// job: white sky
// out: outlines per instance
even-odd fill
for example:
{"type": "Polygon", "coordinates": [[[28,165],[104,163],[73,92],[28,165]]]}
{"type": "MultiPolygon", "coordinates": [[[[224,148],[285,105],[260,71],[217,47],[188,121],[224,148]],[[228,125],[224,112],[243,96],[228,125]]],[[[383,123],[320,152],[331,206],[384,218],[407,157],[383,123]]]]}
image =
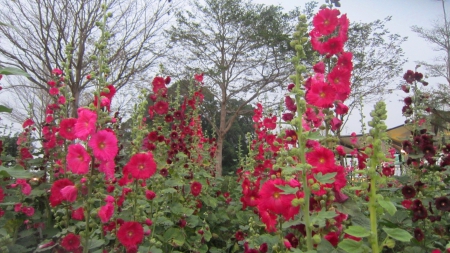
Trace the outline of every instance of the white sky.
{"type": "MultiPolygon", "coordinates": [[[[437,54],[428,43],[411,31],[411,26],[416,25],[426,28],[430,28],[433,22],[443,18],[443,14],[441,0],[341,0],[341,13],[347,13],[347,17],[352,21],[356,21],[369,22],[378,19],[383,19],[388,16],[392,16],[391,21],[387,23],[387,27],[392,33],[396,33],[404,37],[408,37],[402,48],[408,61],[403,67],[405,71],[408,69],[414,69],[416,65],[415,61],[427,61],[431,62],[437,54]]],[[[388,112],[387,126],[390,128],[403,124],[405,119],[402,115],[401,110],[403,103],[398,101],[407,95],[401,91],[394,91],[390,96],[386,97],[388,112]]],[[[257,3],[280,5],[286,10],[291,10],[296,6],[303,6],[307,1],[302,0],[298,1],[286,0],[252,0],[257,3]]],[[[361,128],[359,121],[359,112],[355,112],[351,116],[349,121],[344,128],[344,134],[348,134],[354,131],[359,133],[361,128]]],[[[368,104],[365,108],[366,119],[370,118],[369,113],[373,106],[368,104]]],[[[430,86],[436,83],[437,79],[428,79],[430,86]]],[[[326,0],[316,0],[319,4],[324,4],[326,0]]],[[[449,4],[447,1],[446,6],[447,15],[449,13],[449,4]]]]}

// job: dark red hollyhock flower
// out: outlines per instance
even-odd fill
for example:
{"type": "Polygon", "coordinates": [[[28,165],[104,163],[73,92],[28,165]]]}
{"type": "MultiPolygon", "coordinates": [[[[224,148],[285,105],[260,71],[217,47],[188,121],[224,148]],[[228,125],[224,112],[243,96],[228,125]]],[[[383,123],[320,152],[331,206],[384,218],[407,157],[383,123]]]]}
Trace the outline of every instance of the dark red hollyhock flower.
{"type": "Polygon", "coordinates": [[[404,142],[403,140],[402,146],[404,151],[409,154],[410,153],[414,152],[413,147],[410,141],[406,140],[404,142]]]}
{"type": "Polygon", "coordinates": [[[235,238],[237,241],[241,241],[245,239],[245,234],[240,230],[235,233],[235,238]]]}
{"type": "Polygon", "coordinates": [[[259,253],[267,253],[268,251],[268,247],[267,243],[264,243],[260,245],[259,249],[259,253]]]}
{"type": "Polygon", "coordinates": [[[187,223],[187,221],[183,219],[180,219],[177,223],[177,225],[181,228],[182,228],[186,227],[187,223]]]}
{"type": "Polygon", "coordinates": [[[418,72],[415,72],[414,75],[414,77],[416,81],[420,81],[423,77],[423,74],[418,72]]]}
{"type": "Polygon", "coordinates": [[[55,181],[51,187],[50,192],[50,196],[49,201],[51,206],[54,207],[60,204],[61,204],[64,199],[63,196],[60,191],[65,187],[68,186],[73,186],[74,184],[71,180],[67,179],[60,179],[56,181],[55,181]]]}
{"type": "Polygon", "coordinates": [[[419,228],[415,228],[414,231],[414,238],[418,241],[420,242],[421,241],[424,239],[424,235],[423,231],[419,228]]]}
{"type": "Polygon", "coordinates": [[[415,79],[415,75],[414,71],[410,70],[409,70],[404,74],[403,78],[407,83],[412,84],[415,79]]]}
{"type": "Polygon", "coordinates": [[[78,249],[80,246],[80,236],[72,233],[69,233],[63,238],[61,242],[61,246],[66,250],[68,251],[72,251],[78,249]]]}
{"type": "Polygon", "coordinates": [[[427,144],[429,145],[425,145],[422,147],[422,151],[424,155],[426,158],[430,157],[434,157],[436,153],[436,151],[433,145],[431,144],[427,144]]]}
{"type": "Polygon", "coordinates": [[[442,148],[442,152],[445,154],[449,154],[450,152],[450,144],[448,144],[442,148]]]}
{"type": "Polygon", "coordinates": [[[161,169],[159,173],[164,177],[167,177],[168,175],[168,170],[166,168],[162,168],[164,169],[161,169]]]}
{"type": "Polygon", "coordinates": [[[284,121],[288,122],[292,120],[294,116],[292,113],[284,113],[282,116],[283,121],[284,121]]]}
{"type": "Polygon", "coordinates": [[[144,235],[144,230],[142,226],[139,222],[131,221],[127,221],[129,222],[124,222],[120,227],[117,233],[117,237],[122,245],[123,245],[127,248],[129,248],[137,246],[137,244],[141,243],[144,235]]]}
{"type": "Polygon", "coordinates": [[[411,116],[413,112],[410,106],[404,106],[402,109],[402,113],[406,116],[411,116]]]}
{"type": "Polygon", "coordinates": [[[295,87],[295,84],[292,83],[287,86],[287,90],[290,91],[295,87]]]}
{"type": "Polygon", "coordinates": [[[407,97],[403,99],[405,100],[404,101],[405,105],[409,105],[408,106],[412,104],[412,98],[411,97],[407,97]]]}
{"type": "Polygon", "coordinates": [[[422,182],[420,181],[418,181],[414,183],[414,185],[417,190],[418,191],[424,190],[422,189],[425,188],[426,185],[422,182]]]}
{"type": "Polygon", "coordinates": [[[292,233],[290,233],[286,235],[285,238],[286,239],[288,240],[293,248],[297,248],[299,241],[297,237],[292,233]]]}
{"type": "Polygon", "coordinates": [[[443,211],[450,211],[450,201],[447,197],[443,196],[438,198],[435,201],[436,209],[443,211]]]}
{"type": "Polygon", "coordinates": [[[191,194],[195,196],[198,196],[201,192],[202,188],[202,184],[198,182],[195,182],[195,181],[191,183],[191,194]]]}
{"type": "Polygon", "coordinates": [[[410,89],[410,87],[406,85],[402,85],[401,88],[405,93],[409,93],[410,89]]]}
{"type": "Polygon", "coordinates": [[[409,199],[415,197],[416,193],[416,192],[415,188],[411,186],[405,185],[402,189],[402,193],[406,199],[409,199]]]}
{"type": "Polygon", "coordinates": [[[413,221],[418,221],[416,220],[422,219],[422,220],[428,217],[428,212],[424,206],[419,206],[421,207],[413,207],[413,221]]]}

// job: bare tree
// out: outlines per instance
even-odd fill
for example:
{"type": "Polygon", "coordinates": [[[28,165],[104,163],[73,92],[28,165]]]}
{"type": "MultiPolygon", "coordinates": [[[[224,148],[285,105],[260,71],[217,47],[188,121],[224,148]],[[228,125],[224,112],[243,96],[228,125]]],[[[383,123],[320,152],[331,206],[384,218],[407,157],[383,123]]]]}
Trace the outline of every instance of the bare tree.
{"type": "MultiPolygon", "coordinates": [[[[107,9],[112,15],[107,24],[111,34],[108,59],[109,68],[104,66],[97,66],[94,58],[97,54],[96,42],[100,33],[97,22],[102,22],[104,13],[104,0],[73,0],[69,1],[49,0],[33,0],[15,1],[1,0],[0,19],[13,25],[16,29],[5,26],[0,26],[0,66],[11,66],[19,68],[29,73],[31,77],[26,82],[19,85],[10,84],[10,86],[37,88],[48,90],[46,83],[49,79],[53,68],[63,69],[62,64],[67,62],[71,73],[66,73],[66,82],[74,98],[71,105],[71,115],[75,116],[83,92],[90,88],[92,84],[86,77],[89,73],[94,73],[100,67],[105,68],[103,72],[109,72],[108,80],[115,85],[116,89],[121,89],[133,81],[133,77],[139,75],[145,75],[146,71],[157,65],[159,59],[164,55],[166,48],[166,41],[162,36],[162,29],[169,21],[171,17],[170,13],[177,6],[169,1],[157,0],[112,0],[106,2],[107,9]]],[[[184,1],[176,1],[178,5],[184,1]]]]}
{"type": "Polygon", "coordinates": [[[444,77],[450,86],[450,24],[447,18],[444,0],[438,0],[442,3],[443,17],[443,21],[435,21],[433,24],[431,29],[426,29],[422,27],[412,26],[412,31],[417,33],[420,37],[431,43],[433,50],[437,52],[442,54],[438,56],[434,59],[434,63],[432,63],[421,61],[417,63],[425,67],[428,75],[432,77],[444,77]]]}
{"type": "Polygon", "coordinates": [[[204,83],[215,97],[219,105],[219,121],[214,123],[214,114],[208,117],[217,135],[217,149],[216,158],[217,162],[216,175],[221,177],[222,171],[222,152],[225,135],[229,131],[235,120],[241,114],[246,106],[263,94],[285,83],[293,68],[287,60],[290,54],[289,47],[289,37],[298,13],[289,15],[282,12],[280,7],[272,6],[257,5],[247,1],[233,0],[206,0],[203,4],[198,1],[193,1],[191,11],[186,11],[178,16],[177,25],[172,27],[169,33],[177,48],[178,53],[172,62],[176,63],[176,71],[178,72],[182,69],[204,72],[205,76],[204,83]],[[233,108],[228,105],[232,101],[242,101],[239,105],[233,108]]]}

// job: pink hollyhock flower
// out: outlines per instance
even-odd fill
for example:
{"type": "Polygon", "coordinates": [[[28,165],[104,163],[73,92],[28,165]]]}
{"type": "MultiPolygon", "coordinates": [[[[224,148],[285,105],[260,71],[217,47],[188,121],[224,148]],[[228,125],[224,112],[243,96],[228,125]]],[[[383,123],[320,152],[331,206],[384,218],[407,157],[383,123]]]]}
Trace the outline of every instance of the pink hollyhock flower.
{"type": "Polygon", "coordinates": [[[14,206],[14,211],[16,212],[20,212],[22,208],[22,203],[16,203],[14,206]]]}
{"type": "Polygon", "coordinates": [[[87,145],[92,148],[94,156],[98,159],[102,161],[108,161],[114,159],[118,152],[117,139],[114,133],[106,130],[102,130],[92,135],[92,136],[87,145]]]}
{"type": "Polygon", "coordinates": [[[284,246],[288,249],[291,249],[292,247],[292,246],[289,240],[285,239],[282,241],[284,242],[284,246]]]}
{"type": "Polygon", "coordinates": [[[63,96],[59,96],[58,101],[59,104],[65,104],[66,102],[66,98],[63,96]]]}
{"type": "Polygon", "coordinates": [[[332,33],[336,28],[339,23],[338,15],[340,15],[340,11],[336,9],[332,9],[326,8],[321,10],[314,16],[313,20],[313,24],[315,28],[321,35],[328,35],[332,33]]]}
{"type": "Polygon", "coordinates": [[[74,184],[71,180],[64,178],[65,179],[60,179],[55,181],[52,185],[50,190],[50,194],[49,201],[51,206],[54,207],[60,204],[61,204],[64,199],[62,193],[61,195],[61,190],[65,187],[70,185],[74,185],[74,184]]]}
{"type": "Polygon", "coordinates": [[[347,114],[349,109],[348,106],[347,106],[341,102],[338,102],[336,106],[335,112],[339,115],[343,115],[347,114]]]}
{"type": "Polygon", "coordinates": [[[29,217],[33,216],[34,212],[35,214],[35,209],[33,207],[27,206],[28,207],[23,207],[21,208],[21,212],[25,214],[25,215],[29,217]]]}
{"type": "Polygon", "coordinates": [[[114,160],[110,160],[106,161],[101,161],[99,168],[99,171],[104,173],[106,179],[114,179],[115,177],[114,172],[115,174],[115,164],[114,160]]]}
{"type": "Polygon", "coordinates": [[[349,70],[353,69],[353,65],[352,60],[353,54],[350,52],[344,52],[338,56],[338,60],[336,65],[337,67],[349,70]]]}
{"type": "Polygon", "coordinates": [[[309,164],[314,167],[322,166],[326,167],[330,167],[335,165],[335,159],[333,151],[330,150],[324,147],[317,147],[312,151],[307,153],[306,155],[306,159],[309,164]]]}
{"type": "Polygon", "coordinates": [[[145,193],[146,198],[149,200],[153,200],[156,196],[155,192],[150,190],[146,190],[145,193]]]}
{"type": "Polygon", "coordinates": [[[69,186],[65,186],[62,190],[61,188],[61,194],[64,200],[68,201],[69,202],[75,202],[77,197],[78,189],[73,185],[67,185],[69,186]]]}
{"type": "Polygon", "coordinates": [[[284,186],[288,183],[281,179],[276,179],[274,180],[267,180],[261,187],[260,192],[259,190],[260,199],[265,201],[260,201],[258,204],[258,210],[267,210],[275,214],[283,215],[286,220],[291,219],[299,211],[299,207],[293,207],[291,203],[295,196],[294,194],[283,194],[283,191],[276,186],[284,186]]]}
{"type": "Polygon", "coordinates": [[[285,98],[285,104],[287,109],[292,112],[296,112],[297,108],[297,107],[294,100],[291,97],[287,96],[285,98]]]}
{"type": "Polygon", "coordinates": [[[49,93],[51,95],[58,95],[59,93],[59,89],[55,87],[51,87],[53,88],[50,88],[49,93]]]}
{"type": "Polygon", "coordinates": [[[110,203],[114,203],[115,201],[114,197],[110,195],[107,195],[105,198],[105,202],[110,203]]]}
{"type": "Polygon", "coordinates": [[[31,190],[32,190],[31,186],[29,185],[25,179],[17,179],[16,181],[16,185],[11,187],[14,187],[18,185],[22,186],[21,187],[21,190],[23,194],[27,196],[31,194],[31,190]]]}
{"type": "Polygon", "coordinates": [[[55,75],[62,75],[63,73],[63,71],[61,69],[57,68],[56,68],[52,70],[52,74],[55,75]]]}
{"type": "Polygon", "coordinates": [[[113,215],[114,213],[114,205],[111,203],[107,203],[107,204],[99,208],[98,215],[102,222],[105,223],[109,221],[113,215]]]}
{"type": "Polygon", "coordinates": [[[191,189],[191,194],[196,197],[199,195],[200,195],[202,188],[202,184],[198,182],[194,182],[196,181],[192,182],[190,187],[191,189]]]}
{"type": "Polygon", "coordinates": [[[71,144],[68,149],[68,153],[66,157],[68,168],[72,173],[77,174],[87,174],[89,170],[89,165],[91,161],[91,158],[89,154],[81,144],[71,144]]]}
{"type": "Polygon", "coordinates": [[[52,87],[56,86],[56,82],[54,80],[50,80],[46,83],[51,87],[52,87]]]}
{"type": "Polygon", "coordinates": [[[97,114],[85,108],[79,108],[77,112],[78,112],[78,117],[77,121],[75,125],[75,134],[78,138],[82,140],[86,140],[89,135],[93,133],[94,133],[96,125],[97,118],[97,114]]]}
{"type": "Polygon", "coordinates": [[[75,130],[74,130],[77,119],[73,118],[66,118],[61,121],[59,131],[59,135],[64,138],[68,140],[72,140],[76,139],[75,130]]]}
{"type": "Polygon", "coordinates": [[[325,72],[325,65],[323,61],[319,61],[321,62],[316,63],[313,67],[314,72],[317,73],[324,74],[325,72]]]}
{"type": "Polygon", "coordinates": [[[331,126],[331,130],[334,131],[339,130],[342,125],[342,121],[336,117],[335,117],[331,120],[330,124],[331,126]]]}
{"type": "Polygon", "coordinates": [[[165,101],[159,101],[157,102],[156,102],[153,108],[155,112],[159,115],[163,115],[167,114],[169,110],[169,106],[167,102],[165,101]]]}
{"type": "Polygon", "coordinates": [[[131,176],[136,179],[145,179],[143,180],[150,178],[156,171],[156,163],[153,158],[153,154],[149,152],[147,153],[139,153],[132,156],[130,160],[126,165],[126,169],[131,176]]]}
{"type": "Polygon", "coordinates": [[[271,117],[264,118],[263,123],[264,127],[265,127],[270,130],[272,130],[276,128],[276,123],[277,117],[275,116],[271,117]]]}
{"type": "Polygon", "coordinates": [[[328,85],[327,83],[320,81],[313,81],[311,85],[311,88],[306,92],[306,96],[305,98],[308,104],[309,104],[322,108],[329,108],[333,107],[333,103],[335,99],[336,95],[336,91],[334,87],[335,86],[328,85]]]}
{"type": "Polygon", "coordinates": [[[340,53],[344,51],[344,43],[346,39],[341,37],[333,37],[324,42],[322,46],[324,52],[325,51],[328,55],[332,55],[340,53]]]}
{"type": "Polygon", "coordinates": [[[203,82],[203,78],[204,74],[202,73],[200,74],[196,74],[194,75],[194,79],[199,82],[203,82]]]}
{"type": "Polygon", "coordinates": [[[34,124],[34,121],[32,119],[28,119],[26,120],[25,120],[22,126],[24,127],[22,128],[25,128],[34,124]]]}
{"type": "Polygon", "coordinates": [[[85,219],[84,212],[84,211],[83,207],[80,207],[72,211],[71,216],[72,219],[81,221],[85,219]]]}
{"type": "Polygon", "coordinates": [[[340,145],[339,144],[336,148],[336,150],[340,156],[345,156],[346,154],[344,147],[340,145]]]}

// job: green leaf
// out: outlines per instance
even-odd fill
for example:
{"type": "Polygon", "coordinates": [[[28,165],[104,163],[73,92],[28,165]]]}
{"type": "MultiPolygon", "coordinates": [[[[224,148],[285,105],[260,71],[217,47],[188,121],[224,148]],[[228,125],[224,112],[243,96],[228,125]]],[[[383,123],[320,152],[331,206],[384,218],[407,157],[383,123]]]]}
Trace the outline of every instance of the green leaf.
{"type": "Polygon", "coordinates": [[[320,227],[325,227],[327,218],[328,219],[331,219],[337,216],[337,213],[334,211],[326,211],[322,209],[321,211],[316,214],[312,216],[311,223],[319,226],[320,227]]]}
{"type": "Polygon", "coordinates": [[[178,246],[182,246],[184,244],[185,240],[185,238],[180,228],[169,228],[164,234],[164,236],[163,236],[166,242],[169,242],[170,244],[174,244],[178,246]]]}
{"type": "Polygon", "coordinates": [[[154,246],[153,245],[150,249],[150,252],[155,253],[163,253],[163,251],[161,249],[157,248],[154,246]]]}
{"type": "Polygon", "coordinates": [[[321,140],[325,138],[325,136],[321,135],[320,131],[316,131],[314,132],[308,132],[307,136],[306,137],[307,139],[314,140],[321,140]]]}
{"type": "Polygon", "coordinates": [[[0,112],[12,113],[12,111],[13,109],[7,107],[2,105],[0,105],[0,112]]]}
{"type": "Polygon", "coordinates": [[[203,196],[201,199],[207,206],[212,208],[216,208],[218,204],[217,199],[213,198],[209,196],[203,196]]]}
{"type": "Polygon", "coordinates": [[[160,193],[165,194],[177,193],[177,190],[173,188],[167,188],[162,190],[161,189],[160,193]]]}
{"type": "Polygon", "coordinates": [[[90,250],[91,250],[99,247],[105,244],[105,240],[99,239],[92,239],[89,241],[88,248],[90,250]]]}
{"type": "Polygon", "coordinates": [[[180,204],[180,203],[177,202],[172,204],[171,203],[170,208],[172,213],[178,215],[185,215],[189,216],[195,211],[192,209],[187,208],[180,204]]]}
{"type": "Polygon", "coordinates": [[[388,228],[384,227],[383,229],[388,235],[389,236],[396,240],[404,242],[410,242],[410,241],[413,237],[406,231],[402,229],[398,228],[388,228]]]}
{"type": "Polygon", "coordinates": [[[44,171],[34,172],[33,172],[26,170],[21,166],[17,164],[13,167],[6,167],[0,166],[0,175],[1,173],[4,177],[5,176],[4,172],[5,172],[10,176],[16,178],[27,179],[35,177],[39,177],[43,176],[45,172],[44,171]]]}
{"type": "Polygon", "coordinates": [[[332,252],[336,250],[331,243],[327,240],[321,240],[317,247],[317,252],[322,253],[328,253],[332,252]]]}
{"type": "Polygon", "coordinates": [[[172,187],[183,186],[183,181],[179,179],[175,178],[171,178],[167,180],[166,180],[164,184],[168,187],[172,187]]]}
{"type": "Polygon", "coordinates": [[[344,232],[350,235],[357,237],[366,237],[370,235],[370,231],[363,227],[359,226],[349,226],[344,232]]]}
{"type": "Polygon", "coordinates": [[[359,241],[359,242],[349,239],[345,239],[339,243],[338,246],[340,248],[349,253],[357,253],[362,252],[362,241],[359,241]]]}
{"type": "Polygon", "coordinates": [[[4,68],[0,68],[0,74],[5,75],[18,75],[28,77],[30,77],[30,75],[26,72],[20,69],[11,67],[6,67],[4,68]]]}
{"type": "Polygon", "coordinates": [[[378,199],[378,203],[391,215],[394,215],[397,210],[397,209],[393,203],[389,200],[386,200],[378,199]]]}
{"type": "Polygon", "coordinates": [[[297,194],[295,193],[299,190],[296,188],[292,188],[292,187],[288,185],[282,186],[284,185],[274,185],[278,188],[283,191],[282,194],[297,194]]]}
{"type": "Polygon", "coordinates": [[[305,253],[299,249],[295,248],[291,248],[290,251],[290,252],[299,253],[305,253]]]}
{"type": "Polygon", "coordinates": [[[334,182],[335,181],[335,177],[337,173],[338,172],[328,173],[324,175],[320,172],[319,173],[314,175],[315,179],[321,183],[324,184],[330,184],[334,182]]]}

